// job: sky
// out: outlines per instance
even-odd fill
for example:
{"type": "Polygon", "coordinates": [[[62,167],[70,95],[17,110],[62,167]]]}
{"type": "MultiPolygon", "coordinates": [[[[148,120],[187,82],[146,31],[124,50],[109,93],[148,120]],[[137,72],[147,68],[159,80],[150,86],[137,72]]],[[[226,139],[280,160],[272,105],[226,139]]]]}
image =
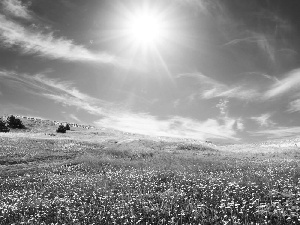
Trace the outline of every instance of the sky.
{"type": "Polygon", "coordinates": [[[245,143],[283,138],[295,138],[300,132],[300,39],[300,2],[295,0],[120,0],[3,0],[0,3],[0,114],[16,114],[86,124],[128,132],[150,135],[186,138],[231,143],[245,143]]]}

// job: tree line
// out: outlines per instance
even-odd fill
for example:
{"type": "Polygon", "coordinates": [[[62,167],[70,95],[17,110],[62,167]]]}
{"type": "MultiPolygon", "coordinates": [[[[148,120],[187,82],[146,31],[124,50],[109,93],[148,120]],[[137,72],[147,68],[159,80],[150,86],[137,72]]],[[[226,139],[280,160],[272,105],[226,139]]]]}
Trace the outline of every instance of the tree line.
{"type": "MultiPolygon", "coordinates": [[[[16,116],[11,115],[5,120],[0,118],[0,132],[10,132],[10,129],[26,129],[26,128],[20,119],[15,117],[16,116]]],[[[66,133],[67,130],[70,130],[70,125],[68,124],[64,125],[60,124],[56,131],[58,133],[66,133]]]]}

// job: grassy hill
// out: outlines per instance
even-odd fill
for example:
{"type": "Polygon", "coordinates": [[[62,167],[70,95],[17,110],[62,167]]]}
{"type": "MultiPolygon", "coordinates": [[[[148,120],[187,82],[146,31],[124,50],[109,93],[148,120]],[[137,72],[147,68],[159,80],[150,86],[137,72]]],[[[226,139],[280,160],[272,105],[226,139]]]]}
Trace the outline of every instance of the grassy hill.
{"type": "Polygon", "coordinates": [[[252,224],[300,224],[300,176],[299,159],[300,153],[297,146],[289,145],[284,146],[260,144],[218,146],[198,141],[149,137],[87,126],[74,125],[66,134],[59,134],[55,132],[59,122],[21,118],[27,130],[13,130],[9,133],[0,133],[0,224],[252,224]]]}

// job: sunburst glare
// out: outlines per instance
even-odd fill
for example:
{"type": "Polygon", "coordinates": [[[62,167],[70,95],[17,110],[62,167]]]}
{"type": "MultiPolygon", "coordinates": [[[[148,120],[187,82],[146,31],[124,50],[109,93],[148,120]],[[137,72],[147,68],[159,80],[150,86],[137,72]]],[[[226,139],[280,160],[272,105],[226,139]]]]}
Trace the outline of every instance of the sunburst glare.
{"type": "Polygon", "coordinates": [[[164,70],[168,76],[170,76],[168,66],[164,57],[165,51],[172,42],[172,38],[174,37],[174,23],[173,10],[172,6],[159,4],[153,4],[142,2],[144,3],[127,6],[120,4],[118,9],[122,16],[121,27],[120,33],[122,37],[122,48],[121,52],[127,55],[128,59],[132,61],[131,66],[136,67],[137,64],[150,71],[155,70],[164,70]]]}
{"type": "Polygon", "coordinates": [[[134,14],[131,16],[126,24],[126,34],[130,40],[131,41],[136,44],[142,47],[150,47],[148,46],[153,45],[157,44],[164,39],[166,35],[166,31],[165,22],[159,15],[154,12],[144,10],[144,11],[134,14]]]}

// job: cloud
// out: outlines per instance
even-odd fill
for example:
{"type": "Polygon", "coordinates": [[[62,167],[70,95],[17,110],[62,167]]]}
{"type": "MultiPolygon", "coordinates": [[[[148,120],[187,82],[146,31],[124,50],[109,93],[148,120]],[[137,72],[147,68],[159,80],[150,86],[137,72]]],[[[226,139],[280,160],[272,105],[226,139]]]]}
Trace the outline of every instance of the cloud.
{"type": "Polygon", "coordinates": [[[21,112],[24,113],[25,111],[28,115],[28,113],[35,114],[38,112],[36,111],[35,111],[26,107],[23,106],[10,103],[6,103],[6,104],[1,103],[0,114],[0,115],[7,114],[17,114],[21,112]]]}
{"type": "Polygon", "coordinates": [[[49,99],[53,100],[58,103],[60,103],[65,106],[74,106],[91,114],[100,116],[104,115],[103,108],[103,107],[93,104],[94,103],[84,101],[75,97],[73,97],[66,95],[48,94],[44,93],[43,96],[49,99]]]}
{"type": "MultiPolygon", "coordinates": [[[[300,69],[296,69],[289,72],[284,78],[280,80],[269,75],[264,74],[260,74],[265,78],[266,78],[273,83],[269,83],[263,87],[266,91],[262,92],[257,89],[253,88],[248,88],[247,85],[240,84],[229,86],[221,83],[200,73],[194,73],[182,74],[177,77],[180,78],[193,78],[198,80],[199,90],[196,96],[200,97],[204,99],[221,98],[229,98],[242,100],[255,101],[267,100],[269,99],[287,94],[293,91],[300,91],[300,69]]],[[[191,97],[195,100],[195,93],[193,93],[191,97]]],[[[259,74],[254,72],[248,74],[259,74]]]]}
{"type": "Polygon", "coordinates": [[[228,102],[229,102],[226,98],[225,100],[221,99],[217,105],[215,106],[220,109],[220,114],[224,116],[227,114],[228,102]]]}
{"type": "Polygon", "coordinates": [[[283,95],[297,89],[299,89],[300,85],[300,69],[295,69],[288,73],[284,78],[273,84],[269,90],[267,91],[266,92],[264,96],[265,99],[268,99],[283,95]]]}
{"type": "Polygon", "coordinates": [[[0,70],[0,78],[7,80],[5,81],[10,81],[20,86],[20,85],[25,88],[29,88],[33,91],[40,92],[58,94],[67,94],[73,97],[75,97],[82,100],[91,101],[95,101],[96,99],[89,96],[80,92],[74,87],[72,87],[72,83],[71,82],[61,81],[57,79],[51,79],[42,74],[31,75],[25,74],[21,74],[14,71],[12,71],[0,70]]]}
{"type": "Polygon", "coordinates": [[[253,33],[253,37],[256,39],[256,43],[257,45],[261,50],[263,52],[268,56],[270,61],[274,63],[275,63],[275,48],[271,43],[269,39],[263,34],[255,33],[251,32],[253,33]]]}
{"type": "Polygon", "coordinates": [[[215,0],[176,0],[176,2],[184,6],[186,6],[190,8],[191,10],[195,10],[198,13],[202,13],[207,16],[212,16],[215,11],[218,14],[222,13],[224,11],[224,7],[222,6],[221,1],[215,0]]]}
{"type": "MultiPolygon", "coordinates": [[[[61,81],[57,79],[51,79],[41,74],[34,75],[22,74],[18,74],[13,71],[6,71],[2,70],[0,73],[0,81],[10,85],[17,89],[21,88],[28,92],[54,101],[65,106],[72,106],[103,119],[99,119],[96,124],[103,127],[116,129],[127,132],[138,133],[148,135],[187,138],[206,140],[207,138],[220,139],[240,140],[236,136],[236,120],[231,118],[215,119],[208,119],[205,121],[201,121],[175,116],[164,119],[160,119],[146,113],[138,113],[127,111],[116,106],[92,97],[79,91],[69,82],[61,81]]],[[[72,118],[76,120],[73,116],[72,118]]]]}
{"type": "Polygon", "coordinates": [[[35,75],[19,74],[13,71],[0,71],[0,80],[12,86],[16,89],[20,88],[32,94],[42,96],[60,103],[67,106],[74,106],[78,108],[86,111],[94,115],[102,115],[103,113],[102,107],[104,106],[109,107],[109,104],[105,102],[90,96],[81,92],[73,86],[70,82],[66,82],[56,79],[52,79],[48,78],[44,75],[40,74],[35,75]]]}
{"type": "Polygon", "coordinates": [[[177,2],[183,5],[189,6],[192,7],[192,8],[197,10],[206,14],[210,11],[208,10],[209,2],[204,0],[203,0],[177,0],[177,2]]]}
{"type": "Polygon", "coordinates": [[[295,100],[289,103],[289,107],[287,111],[290,112],[296,112],[300,111],[300,99],[296,99],[298,100],[295,100]]]}
{"type": "Polygon", "coordinates": [[[225,139],[235,140],[239,139],[235,137],[236,133],[233,127],[234,123],[234,120],[228,120],[221,123],[214,119],[208,119],[205,121],[201,121],[175,116],[167,119],[161,120],[151,115],[144,113],[133,113],[115,112],[95,122],[98,126],[120,130],[125,132],[129,132],[142,134],[146,135],[161,136],[181,138],[186,138],[204,140],[209,138],[216,139],[220,139],[227,140],[225,139]]]}
{"type": "Polygon", "coordinates": [[[6,48],[13,49],[16,47],[24,54],[30,54],[52,59],[62,59],[68,61],[85,61],[105,63],[115,63],[116,61],[115,57],[106,53],[93,53],[87,49],[83,46],[77,45],[72,41],[62,37],[59,38],[54,36],[53,33],[48,33],[38,32],[33,29],[25,27],[13,21],[8,20],[5,16],[0,14],[0,45],[6,48]]]}
{"type": "Polygon", "coordinates": [[[204,99],[221,98],[230,98],[242,100],[258,100],[261,94],[255,89],[248,88],[244,85],[239,85],[229,86],[221,83],[200,73],[188,73],[186,74],[181,74],[177,77],[180,78],[194,78],[198,80],[200,82],[198,82],[200,89],[198,93],[198,96],[204,99]]]}
{"type": "Polygon", "coordinates": [[[224,86],[215,87],[211,89],[206,90],[202,92],[202,97],[206,99],[217,98],[223,98],[221,97],[229,98],[233,98],[241,100],[253,100],[259,96],[259,94],[256,90],[252,89],[248,89],[248,90],[242,86],[228,87],[224,85],[224,86]]]}
{"type": "Polygon", "coordinates": [[[249,118],[251,119],[258,123],[259,125],[263,127],[263,126],[268,127],[276,124],[274,122],[270,120],[270,117],[273,116],[269,113],[265,113],[265,114],[260,115],[262,116],[253,117],[249,118]]]}
{"type": "Polygon", "coordinates": [[[80,123],[81,121],[78,117],[73,114],[69,114],[68,116],[72,119],[80,123]]]}
{"type": "Polygon", "coordinates": [[[277,138],[292,137],[298,136],[300,132],[300,127],[278,127],[274,129],[268,129],[260,131],[250,132],[249,132],[252,136],[256,136],[265,137],[269,139],[277,138]]]}
{"type": "Polygon", "coordinates": [[[243,131],[245,128],[243,121],[241,118],[236,119],[228,117],[228,106],[229,100],[227,99],[220,99],[219,103],[215,106],[220,109],[220,114],[219,121],[223,121],[224,124],[227,124],[228,128],[233,128],[238,131],[243,131]]]}
{"type": "Polygon", "coordinates": [[[253,76],[254,74],[254,76],[257,75],[265,78],[273,82],[277,82],[279,81],[277,77],[272,76],[265,73],[259,72],[247,72],[242,74],[253,76]]]}
{"type": "Polygon", "coordinates": [[[264,53],[268,56],[269,60],[273,62],[274,64],[275,60],[275,47],[271,43],[269,39],[266,34],[254,32],[252,31],[247,31],[246,34],[247,35],[246,37],[234,39],[224,44],[223,46],[232,46],[240,44],[254,44],[264,53]]]}
{"type": "Polygon", "coordinates": [[[43,88],[53,93],[65,93],[69,95],[71,97],[73,97],[80,100],[90,102],[99,102],[99,100],[81,92],[77,89],[73,87],[71,82],[61,81],[54,79],[47,78],[44,74],[38,74],[33,76],[23,75],[23,77],[24,77],[31,80],[31,81],[36,82],[39,88],[43,88]]]}
{"type": "Polygon", "coordinates": [[[21,1],[17,0],[3,0],[2,4],[4,12],[7,14],[12,15],[12,16],[21,18],[29,20],[33,17],[30,14],[29,9],[28,11],[27,6],[23,5],[21,1]]]}
{"type": "Polygon", "coordinates": [[[178,108],[180,105],[180,99],[175,99],[177,100],[173,101],[173,106],[174,108],[178,108]]]}
{"type": "Polygon", "coordinates": [[[245,127],[242,119],[240,118],[239,117],[236,121],[236,124],[235,125],[237,130],[242,131],[246,128],[245,127]]]}

